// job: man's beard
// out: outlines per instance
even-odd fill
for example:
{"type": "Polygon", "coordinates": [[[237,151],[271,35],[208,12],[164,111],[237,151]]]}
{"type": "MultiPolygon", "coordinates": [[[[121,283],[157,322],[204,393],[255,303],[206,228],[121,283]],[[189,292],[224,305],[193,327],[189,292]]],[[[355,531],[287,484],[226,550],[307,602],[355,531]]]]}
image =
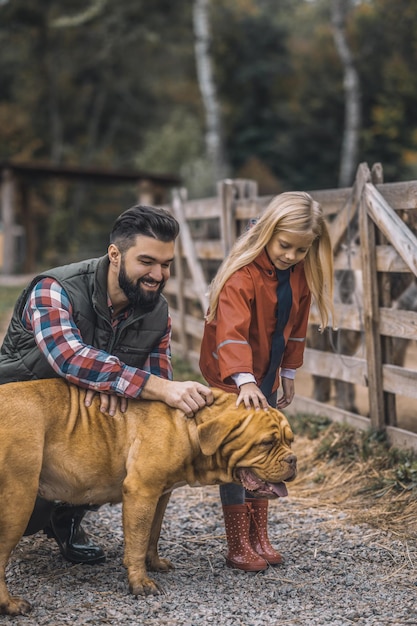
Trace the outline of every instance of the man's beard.
{"type": "Polygon", "coordinates": [[[141,281],[144,279],[140,279],[135,283],[128,278],[126,273],[124,259],[122,259],[119,274],[118,280],[120,288],[122,289],[128,300],[130,305],[134,308],[139,307],[147,311],[152,311],[155,307],[159,299],[161,293],[165,285],[165,281],[162,280],[157,291],[149,291],[141,286],[141,281]]]}

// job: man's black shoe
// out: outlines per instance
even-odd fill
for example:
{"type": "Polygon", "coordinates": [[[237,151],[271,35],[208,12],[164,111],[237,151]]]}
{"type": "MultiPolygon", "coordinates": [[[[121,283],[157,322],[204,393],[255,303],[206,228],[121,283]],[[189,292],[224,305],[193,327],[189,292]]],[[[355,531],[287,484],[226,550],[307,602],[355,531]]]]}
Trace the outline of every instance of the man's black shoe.
{"type": "Polygon", "coordinates": [[[72,563],[95,564],[104,562],[106,557],[101,547],[95,545],[91,542],[86,533],[81,526],[81,522],[87,510],[83,507],[57,504],[52,514],[48,526],[43,529],[48,537],[55,539],[64,558],[72,563]]]}

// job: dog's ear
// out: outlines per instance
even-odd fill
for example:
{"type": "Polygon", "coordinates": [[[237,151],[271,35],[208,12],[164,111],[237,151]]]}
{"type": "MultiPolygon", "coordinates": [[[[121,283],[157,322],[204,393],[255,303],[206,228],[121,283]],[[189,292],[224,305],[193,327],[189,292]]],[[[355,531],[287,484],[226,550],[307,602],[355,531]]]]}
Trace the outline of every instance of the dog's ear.
{"type": "Polygon", "coordinates": [[[219,416],[197,426],[197,430],[201,449],[204,455],[209,456],[213,455],[231,432],[239,426],[244,419],[247,419],[248,415],[233,407],[219,416]]]}

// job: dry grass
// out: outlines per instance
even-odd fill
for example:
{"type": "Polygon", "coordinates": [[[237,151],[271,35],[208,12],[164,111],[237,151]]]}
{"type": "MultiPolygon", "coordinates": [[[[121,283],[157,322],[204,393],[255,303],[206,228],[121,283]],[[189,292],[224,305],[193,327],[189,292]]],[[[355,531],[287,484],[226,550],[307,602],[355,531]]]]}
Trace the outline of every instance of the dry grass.
{"type": "Polygon", "coordinates": [[[299,416],[291,420],[296,436],[294,448],[299,460],[299,475],[290,487],[290,497],[303,507],[334,507],[345,512],[350,522],[356,524],[366,523],[384,530],[392,532],[404,538],[417,538],[417,458],[411,453],[389,448],[381,436],[371,432],[360,432],[339,424],[331,423],[309,416],[299,416]]]}

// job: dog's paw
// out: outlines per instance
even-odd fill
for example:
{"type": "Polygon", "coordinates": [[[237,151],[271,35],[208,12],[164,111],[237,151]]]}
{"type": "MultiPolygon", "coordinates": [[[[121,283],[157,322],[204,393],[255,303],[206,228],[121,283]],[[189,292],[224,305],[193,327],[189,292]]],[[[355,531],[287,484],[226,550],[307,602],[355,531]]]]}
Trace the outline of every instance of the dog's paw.
{"type": "Polygon", "coordinates": [[[166,572],[175,568],[171,561],[165,558],[161,558],[157,555],[150,558],[148,558],[146,562],[149,570],[153,571],[162,572],[166,572]]]}
{"type": "Polygon", "coordinates": [[[14,597],[10,596],[8,600],[5,602],[0,603],[0,614],[14,616],[23,615],[27,615],[32,609],[30,603],[23,599],[18,597],[14,597]]]}
{"type": "Polygon", "coordinates": [[[146,576],[141,576],[129,573],[129,589],[132,594],[136,596],[140,595],[141,596],[157,595],[161,593],[161,589],[157,583],[152,579],[146,576]]]}

